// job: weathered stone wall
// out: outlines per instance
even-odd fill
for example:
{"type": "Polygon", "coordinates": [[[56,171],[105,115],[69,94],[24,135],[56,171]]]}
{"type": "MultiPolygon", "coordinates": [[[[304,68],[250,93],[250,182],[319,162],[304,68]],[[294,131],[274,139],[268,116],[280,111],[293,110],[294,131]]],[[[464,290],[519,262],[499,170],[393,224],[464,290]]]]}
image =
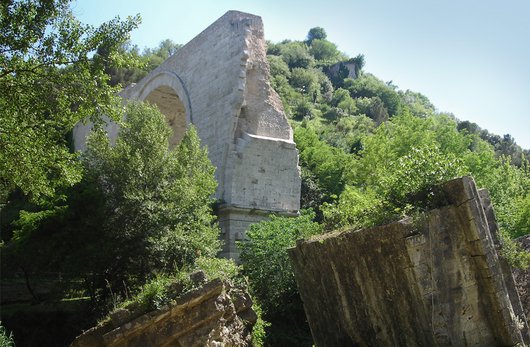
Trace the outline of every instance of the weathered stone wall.
{"type": "MultiPolygon", "coordinates": [[[[126,99],[143,100],[156,104],[165,115],[173,131],[172,144],[178,143],[184,132],[184,127],[192,123],[196,126],[203,145],[208,146],[209,158],[216,167],[216,178],[218,182],[216,198],[220,200],[225,222],[220,225],[232,225],[231,219],[237,219],[241,209],[245,209],[259,221],[261,215],[273,212],[290,214],[298,212],[300,196],[300,176],[298,164],[298,153],[294,144],[292,131],[285,116],[280,98],[270,85],[263,25],[260,17],[236,11],[229,11],[179,50],[172,56],[138,83],[124,90],[122,94],[126,99]]],[[[237,258],[234,244],[238,231],[222,229],[226,246],[223,254],[228,257],[237,258]]],[[[76,149],[83,150],[90,125],[79,124],[73,132],[76,149]]],[[[118,130],[115,124],[109,124],[110,138],[115,138],[118,130]]]]}
{"type": "Polygon", "coordinates": [[[441,198],[449,203],[425,214],[422,219],[414,221],[402,221],[361,231],[352,231],[328,234],[299,244],[290,253],[298,285],[316,346],[449,346],[498,346],[529,342],[528,328],[508,264],[497,255],[496,224],[494,214],[485,192],[479,194],[472,179],[466,177],[448,182],[442,187],[441,198]]]}
{"type": "Polygon", "coordinates": [[[231,287],[222,281],[217,279],[205,284],[200,288],[188,293],[177,299],[175,303],[161,309],[148,313],[136,318],[131,317],[132,313],[126,310],[120,310],[111,314],[111,320],[87,331],[81,335],[72,343],[70,347],[133,347],[180,346],[184,347],[221,346],[227,346],[242,347],[251,345],[250,331],[256,320],[256,314],[251,310],[252,302],[247,293],[231,287]]]}
{"type": "Polygon", "coordinates": [[[349,61],[345,61],[343,62],[339,62],[335,64],[328,68],[328,74],[332,76],[333,77],[337,77],[342,69],[346,69],[348,73],[346,74],[348,75],[342,78],[350,78],[354,79],[358,76],[356,76],[355,67],[356,67],[354,62],[349,61]]]}

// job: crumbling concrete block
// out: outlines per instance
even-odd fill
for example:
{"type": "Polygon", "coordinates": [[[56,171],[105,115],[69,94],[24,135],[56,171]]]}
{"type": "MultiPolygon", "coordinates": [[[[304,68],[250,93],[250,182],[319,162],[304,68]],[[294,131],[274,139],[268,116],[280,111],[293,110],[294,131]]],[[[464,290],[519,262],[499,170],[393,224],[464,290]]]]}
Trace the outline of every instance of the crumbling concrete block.
{"type": "Polygon", "coordinates": [[[252,301],[248,293],[217,279],[206,283],[199,288],[185,294],[180,297],[173,303],[158,310],[146,313],[138,317],[129,311],[122,309],[112,314],[110,320],[83,333],[72,343],[70,347],[116,347],[197,346],[227,346],[242,347],[251,346],[251,330],[257,319],[256,313],[252,309],[252,301]]]}
{"type": "Polygon", "coordinates": [[[478,191],[471,177],[463,177],[442,185],[439,200],[447,203],[426,213],[417,220],[405,220],[364,230],[331,233],[298,243],[290,252],[300,293],[316,346],[511,346],[530,342],[528,327],[509,266],[498,254],[497,224],[487,193],[478,191]]]}

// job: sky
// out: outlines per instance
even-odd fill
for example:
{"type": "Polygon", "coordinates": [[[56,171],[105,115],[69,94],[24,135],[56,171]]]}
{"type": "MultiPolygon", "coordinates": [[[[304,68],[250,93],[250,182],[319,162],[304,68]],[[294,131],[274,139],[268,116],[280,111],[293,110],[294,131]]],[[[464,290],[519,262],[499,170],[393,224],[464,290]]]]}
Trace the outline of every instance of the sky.
{"type": "Polygon", "coordinates": [[[477,123],[480,127],[498,135],[511,134],[522,148],[530,149],[530,0],[524,0],[348,0],[304,0],[207,0],[182,1],[178,0],[74,0],[72,8],[76,17],[84,23],[98,25],[117,16],[122,18],[139,13],[143,23],[131,34],[131,41],[141,48],[156,47],[163,39],[170,39],[177,43],[186,43],[229,10],[238,10],[261,16],[264,22],[266,39],[277,43],[285,39],[304,40],[309,29],[318,26],[326,30],[329,41],[336,43],[341,51],[352,57],[364,53],[366,63],[364,69],[386,82],[390,81],[400,89],[420,92],[429,98],[439,111],[452,113],[459,119],[477,123]]]}

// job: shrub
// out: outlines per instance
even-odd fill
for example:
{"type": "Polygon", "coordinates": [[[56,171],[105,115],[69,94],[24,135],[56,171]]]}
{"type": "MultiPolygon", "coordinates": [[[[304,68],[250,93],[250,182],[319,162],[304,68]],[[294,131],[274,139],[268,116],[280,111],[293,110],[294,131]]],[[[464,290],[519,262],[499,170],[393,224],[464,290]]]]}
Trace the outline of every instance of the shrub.
{"type": "Polygon", "coordinates": [[[193,263],[200,256],[214,256],[219,249],[218,232],[211,209],[212,197],[217,184],[214,178],[214,168],[208,159],[206,149],[201,147],[196,130],[190,126],[182,140],[174,150],[169,150],[168,137],[171,131],[166,124],[164,115],[151,106],[131,102],[127,107],[126,122],[120,131],[115,145],[111,146],[107,137],[100,131],[90,135],[84,159],[88,179],[94,181],[104,195],[106,219],[102,227],[106,232],[109,242],[115,246],[112,252],[110,267],[106,272],[111,273],[119,279],[132,277],[147,278],[152,272],[171,273],[193,263]]]}
{"type": "Polygon", "coordinates": [[[310,332],[306,320],[302,302],[299,296],[293,270],[288,256],[287,249],[296,245],[296,240],[320,233],[322,226],[312,221],[315,215],[313,211],[302,211],[302,215],[294,218],[271,216],[270,220],[251,225],[250,229],[247,233],[248,240],[238,243],[241,253],[240,257],[243,263],[244,274],[248,276],[252,293],[263,309],[263,316],[270,324],[258,325],[256,333],[263,337],[262,326],[267,333],[267,345],[305,346],[311,344],[310,332]]]}
{"type": "Polygon", "coordinates": [[[281,55],[283,59],[291,69],[297,67],[302,68],[306,68],[311,67],[314,63],[314,58],[309,54],[307,46],[301,42],[290,42],[281,46],[281,55]]]}
{"type": "Polygon", "coordinates": [[[243,263],[244,273],[249,277],[252,291],[264,308],[265,312],[270,313],[289,309],[292,304],[291,298],[298,295],[294,274],[287,252],[288,248],[295,246],[296,240],[311,236],[321,232],[321,226],[312,221],[315,215],[312,211],[304,211],[301,216],[294,218],[271,216],[270,220],[251,225],[250,229],[247,233],[248,240],[238,243],[241,253],[240,257],[243,263]]]}
{"type": "Polygon", "coordinates": [[[12,332],[8,334],[5,327],[1,325],[1,321],[0,323],[0,347],[13,347],[15,346],[14,339],[12,332]]]}

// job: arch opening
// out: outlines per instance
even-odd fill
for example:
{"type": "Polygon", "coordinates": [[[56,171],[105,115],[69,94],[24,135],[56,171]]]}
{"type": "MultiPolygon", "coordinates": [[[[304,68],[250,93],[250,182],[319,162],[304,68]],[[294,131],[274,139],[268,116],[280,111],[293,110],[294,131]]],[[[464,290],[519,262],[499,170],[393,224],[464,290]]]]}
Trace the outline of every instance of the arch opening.
{"type": "Polygon", "coordinates": [[[149,95],[143,100],[150,103],[156,105],[165,116],[167,123],[172,130],[172,133],[169,139],[169,144],[170,148],[174,148],[182,139],[185,133],[187,124],[186,119],[186,108],[174,89],[168,86],[160,86],[149,93],[149,95]]]}

